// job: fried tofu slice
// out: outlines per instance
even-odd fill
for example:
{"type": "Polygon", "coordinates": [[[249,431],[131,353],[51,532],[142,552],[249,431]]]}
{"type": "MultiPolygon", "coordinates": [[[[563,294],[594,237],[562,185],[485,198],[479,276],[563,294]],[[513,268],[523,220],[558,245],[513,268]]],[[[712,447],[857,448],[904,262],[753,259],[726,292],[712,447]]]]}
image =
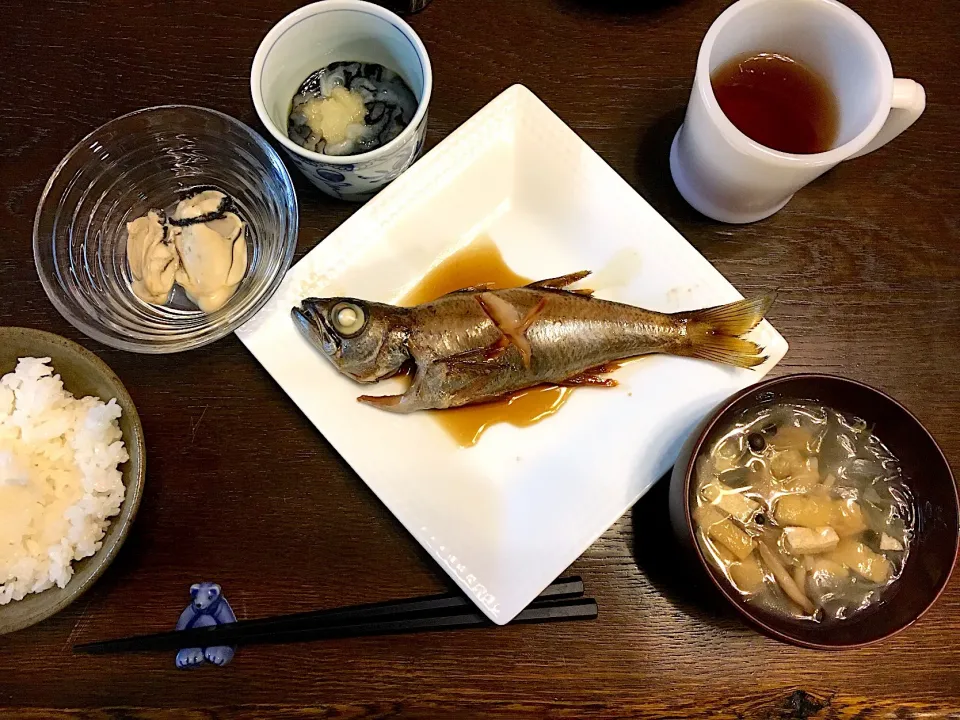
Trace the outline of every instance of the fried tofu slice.
{"type": "Polygon", "coordinates": [[[710,539],[727,549],[739,560],[743,560],[752,552],[754,545],[753,539],[741,529],[736,526],[734,522],[724,515],[712,505],[704,505],[697,508],[694,514],[694,519],[710,539]]]}
{"type": "Polygon", "coordinates": [[[840,540],[839,536],[829,525],[816,528],[798,527],[788,527],[783,530],[784,545],[787,550],[795,555],[818,554],[828,552],[836,548],[840,540]]]}
{"type": "Polygon", "coordinates": [[[878,584],[886,582],[892,571],[891,565],[885,556],[876,553],[863,543],[848,538],[841,541],[835,550],[825,554],[826,558],[842,565],[852,570],[862,577],[878,584]]]}
{"type": "Polygon", "coordinates": [[[744,523],[748,522],[757,512],[760,507],[758,503],[717,480],[707,484],[701,490],[701,494],[705,499],[728,515],[744,523]]]}
{"type": "Polygon", "coordinates": [[[833,500],[820,496],[786,495],[777,500],[774,513],[777,523],[782,526],[797,526],[811,528],[830,526],[834,515],[833,500]]]}
{"type": "Polygon", "coordinates": [[[743,594],[751,595],[760,591],[763,587],[765,579],[765,573],[756,554],[752,553],[743,560],[732,564],[729,568],[730,579],[743,594]]]}

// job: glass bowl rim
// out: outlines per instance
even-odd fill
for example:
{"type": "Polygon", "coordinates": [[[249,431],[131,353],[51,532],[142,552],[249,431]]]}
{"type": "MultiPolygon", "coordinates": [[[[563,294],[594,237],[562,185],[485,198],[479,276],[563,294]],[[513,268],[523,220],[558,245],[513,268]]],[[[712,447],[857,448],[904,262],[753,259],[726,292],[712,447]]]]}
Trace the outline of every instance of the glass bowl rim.
{"type": "Polygon", "coordinates": [[[44,186],[34,217],[32,239],[35,268],[48,299],[68,322],[89,337],[116,349],[145,354],[170,354],[198,348],[217,341],[233,332],[253,317],[275,293],[292,263],[296,248],[299,228],[299,208],[297,195],[289,171],[278,153],[266,139],[245,123],[223,112],[196,105],[172,103],[141,108],[116,117],[98,126],[78,140],[56,166],[44,186]],[[147,341],[129,341],[113,337],[94,325],[88,315],[74,312],[60,297],[61,287],[41,261],[41,240],[40,233],[41,215],[50,198],[50,193],[63,170],[78,153],[86,149],[90,141],[111,126],[136,116],[171,110],[187,110],[217,117],[249,137],[266,156],[269,164],[277,169],[287,198],[281,205],[289,216],[288,228],[278,272],[245,311],[219,326],[205,329],[200,336],[158,344],[147,341]]]}

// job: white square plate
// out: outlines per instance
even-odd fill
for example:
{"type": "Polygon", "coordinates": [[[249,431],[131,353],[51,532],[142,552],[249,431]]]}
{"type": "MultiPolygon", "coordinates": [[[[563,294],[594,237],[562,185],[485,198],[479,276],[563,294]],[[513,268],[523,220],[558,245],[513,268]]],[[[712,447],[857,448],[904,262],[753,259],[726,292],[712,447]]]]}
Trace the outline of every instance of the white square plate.
{"type": "MultiPolygon", "coordinates": [[[[559,413],[532,427],[493,426],[473,448],[460,448],[429,414],[395,415],[356,402],[356,396],[369,391],[345,378],[298,334],[289,310],[305,296],[346,296],[395,303],[434,267],[480,234],[490,235],[516,273],[540,279],[588,268],[601,271],[590,284],[601,297],[666,312],[699,308],[740,299],[739,293],[611,168],[524,86],[516,85],[502,93],[320,243],[293,268],[269,304],[237,335],[381,500],[495,623],[510,621],[669,469],[684,439],[704,414],[731,393],[758,380],[786,354],[787,342],[765,321],[752,334],[771,357],[754,372],[685,358],[654,356],[617,371],[618,388],[577,390],[559,413]]],[[[393,380],[378,384],[372,394],[399,392],[393,380]]]]}

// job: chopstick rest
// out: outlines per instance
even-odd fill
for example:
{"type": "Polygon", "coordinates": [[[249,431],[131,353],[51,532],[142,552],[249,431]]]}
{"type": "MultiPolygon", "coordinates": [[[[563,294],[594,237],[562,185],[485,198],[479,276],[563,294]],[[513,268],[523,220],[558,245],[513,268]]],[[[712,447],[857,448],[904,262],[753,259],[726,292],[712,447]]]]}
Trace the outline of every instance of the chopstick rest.
{"type": "MultiPolygon", "coordinates": [[[[234,613],[219,584],[208,582],[194,583],[190,589],[191,603],[182,611],[175,630],[180,632],[207,627],[217,627],[238,622],[234,613]]],[[[180,645],[175,661],[177,668],[186,669],[208,662],[218,666],[226,665],[233,659],[236,648],[228,644],[206,645],[180,645]]]]}

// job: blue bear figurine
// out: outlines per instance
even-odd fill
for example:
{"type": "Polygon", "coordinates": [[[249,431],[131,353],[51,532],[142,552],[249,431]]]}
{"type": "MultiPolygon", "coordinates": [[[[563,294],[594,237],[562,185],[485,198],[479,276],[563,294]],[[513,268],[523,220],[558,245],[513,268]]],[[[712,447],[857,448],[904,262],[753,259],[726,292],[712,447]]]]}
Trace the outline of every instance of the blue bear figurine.
{"type": "MultiPolygon", "coordinates": [[[[220,585],[202,581],[191,586],[190,591],[192,602],[182,613],[176,625],[176,631],[225,624],[236,622],[236,617],[226,598],[222,595],[220,585]]],[[[179,651],[176,658],[177,667],[183,669],[198,666],[206,660],[220,667],[230,662],[234,656],[235,648],[227,646],[216,646],[205,648],[186,648],[179,651]]]]}

